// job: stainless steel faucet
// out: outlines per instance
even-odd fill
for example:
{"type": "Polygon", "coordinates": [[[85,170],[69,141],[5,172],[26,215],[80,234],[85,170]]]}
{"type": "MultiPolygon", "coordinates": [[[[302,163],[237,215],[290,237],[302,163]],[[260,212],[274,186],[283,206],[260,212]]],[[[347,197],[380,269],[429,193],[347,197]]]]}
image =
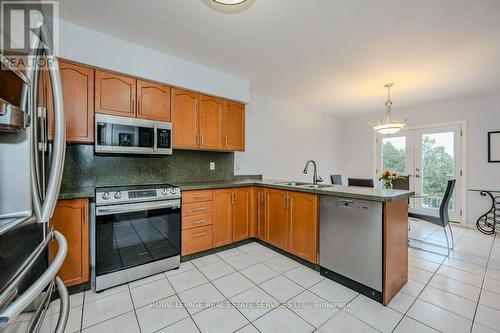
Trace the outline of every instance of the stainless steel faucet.
{"type": "Polygon", "coordinates": [[[312,163],[314,168],[313,180],[313,184],[316,185],[317,185],[318,182],[323,182],[323,179],[319,176],[317,174],[317,165],[315,161],[313,160],[308,160],[303,171],[304,174],[307,174],[308,170],[309,164],[312,163]]]}

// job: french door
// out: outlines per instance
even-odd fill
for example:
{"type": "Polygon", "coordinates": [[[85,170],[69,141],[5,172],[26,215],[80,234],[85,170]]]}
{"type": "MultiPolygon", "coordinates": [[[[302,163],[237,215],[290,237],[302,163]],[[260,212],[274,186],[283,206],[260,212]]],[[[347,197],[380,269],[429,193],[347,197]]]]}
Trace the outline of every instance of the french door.
{"type": "Polygon", "coordinates": [[[451,125],[453,126],[432,127],[401,131],[391,136],[385,136],[379,135],[377,139],[377,175],[386,170],[395,171],[400,175],[409,177],[409,188],[417,194],[418,198],[410,200],[410,205],[425,214],[437,214],[447,186],[447,180],[456,179],[456,186],[448,208],[451,221],[461,222],[461,190],[462,186],[461,177],[462,173],[461,166],[462,157],[461,136],[462,130],[461,125],[451,125]]]}

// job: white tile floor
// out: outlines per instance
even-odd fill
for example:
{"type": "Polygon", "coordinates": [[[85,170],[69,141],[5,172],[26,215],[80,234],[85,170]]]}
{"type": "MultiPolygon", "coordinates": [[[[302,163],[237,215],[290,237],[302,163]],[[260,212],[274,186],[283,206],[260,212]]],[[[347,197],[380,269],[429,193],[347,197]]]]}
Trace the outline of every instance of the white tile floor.
{"type": "MultiPolygon", "coordinates": [[[[252,243],[184,263],[179,270],[171,271],[111,289],[99,294],[89,291],[72,296],[72,305],[67,332],[184,332],[309,332],[454,332],[500,332],[500,240],[480,234],[477,230],[455,227],[456,250],[449,257],[413,249],[409,249],[409,282],[387,307],[373,301],[321,276],[316,272],[257,243],[252,243]]],[[[442,230],[425,223],[412,222],[410,236],[438,244],[446,244],[442,230]]],[[[444,249],[430,245],[422,245],[427,249],[445,253],[444,249]]],[[[57,312],[57,301],[52,311],[57,312]]]]}

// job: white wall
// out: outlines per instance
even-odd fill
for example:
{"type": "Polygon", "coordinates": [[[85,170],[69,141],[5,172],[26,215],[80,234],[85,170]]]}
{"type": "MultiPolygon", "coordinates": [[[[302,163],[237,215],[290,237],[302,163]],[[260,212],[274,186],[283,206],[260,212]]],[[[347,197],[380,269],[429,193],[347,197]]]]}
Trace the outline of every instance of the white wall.
{"type": "Polygon", "coordinates": [[[201,92],[247,103],[249,102],[249,81],[228,74],[150,49],[61,20],[59,35],[59,55],[66,59],[107,69],[164,83],[201,92]]]}
{"type": "MultiPolygon", "coordinates": [[[[487,131],[500,130],[500,95],[467,97],[405,109],[399,109],[396,102],[393,109],[397,117],[404,116],[408,117],[408,127],[419,126],[437,123],[442,123],[467,120],[467,178],[465,182],[466,189],[481,188],[487,188],[500,190],[500,163],[487,163],[487,131]]],[[[373,131],[368,124],[377,121],[382,114],[377,115],[365,116],[343,120],[342,133],[343,144],[347,147],[343,153],[342,173],[346,176],[373,177],[374,171],[374,141],[373,131]]],[[[467,192],[467,224],[475,224],[477,218],[487,210],[489,202],[474,192],[467,192]]]]}
{"type": "Polygon", "coordinates": [[[312,167],[307,175],[303,174],[304,165],[308,159],[314,159],[318,164],[318,172],[323,178],[325,182],[329,182],[329,175],[338,171],[341,166],[341,147],[340,143],[341,133],[339,120],[329,115],[305,109],[290,103],[251,93],[251,103],[247,106],[246,121],[246,152],[235,154],[235,173],[240,175],[251,174],[262,174],[265,178],[289,180],[312,180],[312,167]]]}

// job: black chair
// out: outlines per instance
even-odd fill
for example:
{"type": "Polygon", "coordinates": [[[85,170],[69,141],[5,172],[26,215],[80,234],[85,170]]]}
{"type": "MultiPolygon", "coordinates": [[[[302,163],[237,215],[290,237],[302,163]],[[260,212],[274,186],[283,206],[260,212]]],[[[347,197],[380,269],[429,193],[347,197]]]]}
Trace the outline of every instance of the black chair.
{"type": "Polygon", "coordinates": [[[330,176],[331,178],[331,183],[334,185],[342,185],[342,179],[341,175],[337,174],[336,175],[332,175],[330,176]]]}
{"type": "Polygon", "coordinates": [[[410,187],[409,176],[399,176],[403,178],[394,179],[392,183],[393,183],[393,189],[400,190],[409,190],[410,187]]]}
{"type": "Polygon", "coordinates": [[[423,214],[417,210],[413,209],[409,209],[409,217],[422,220],[442,227],[446,237],[447,244],[448,254],[450,253],[450,246],[446,230],[446,226],[448,226],[450,231],[452,245],[451,250],[455,249],[454,248],[454,240],[453,233],[451,227],[449,223],[449,216],[448,212],[449,202],[451,198],[457,181],[453,179],[448,181],[446,190],[442,201],[439,210],[439,215],[431,215],[423,214]]]}
{"type": "Polygon", "coordinates": [[[373,179],[352,178],[351,178],[348,178],[348,185],[350,186],[369,187],[373,188],[374,186],[374,184],[373,179]]]}

